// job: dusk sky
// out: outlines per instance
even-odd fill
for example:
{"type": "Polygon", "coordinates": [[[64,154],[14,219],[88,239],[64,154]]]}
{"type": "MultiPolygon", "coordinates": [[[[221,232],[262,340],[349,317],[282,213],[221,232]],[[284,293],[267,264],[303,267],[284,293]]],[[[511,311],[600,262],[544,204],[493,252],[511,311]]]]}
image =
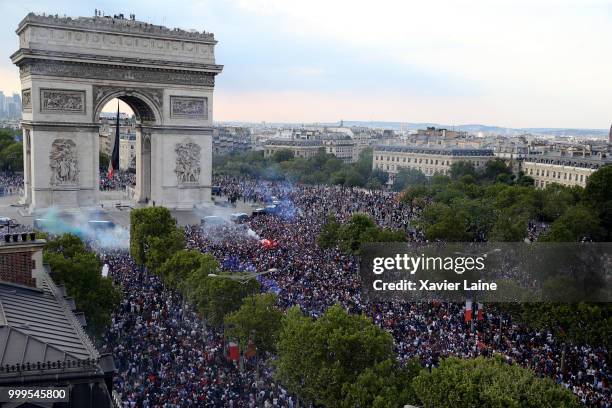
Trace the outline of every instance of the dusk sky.
{"type": "Polygon", "coordinates": [[[18,39],[14,31],[22,18],[31,11],[73,16],[92,16],[96,7],[108,14],[135,13],[138,20],[174,27],[211,31],[219,42],[216,48],[217,63],[225,66],[223,73],[217,76],[214,104],[214,119],[219,121],[322,122],[345,120],[420,122],[434,122],[452,125],[475,123],[514,127],[564,127],[609,128],[612,117],[612,1],[588,0],[459,0],[405,1],[314,0],[304,1],[272,0],[185,1],[133,0],[67,1],[0,0],[0,11],[3,23],[0,29],[0,90],[11,93],[20,89],[17,69],[8,58],[18,48],[18,39]]]}

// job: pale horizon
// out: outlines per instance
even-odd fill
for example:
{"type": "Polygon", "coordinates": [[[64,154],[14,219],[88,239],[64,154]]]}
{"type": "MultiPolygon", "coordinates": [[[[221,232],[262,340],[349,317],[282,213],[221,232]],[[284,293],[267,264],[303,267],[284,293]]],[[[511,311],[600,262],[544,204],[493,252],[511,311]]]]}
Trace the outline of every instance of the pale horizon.
{"type": "Polygon", "coordinates": [[[384,1],[377,3],[342,0],[286,3],[280,0],[261,0],[216,2],[212,0],[177,1],[170,9],[160,1],[135,0],[128,6],[116,0],[86,1],[76,4],[63,0],[56,1],[51,9],[44,1],[31,0],[17,3],[0,0],[0,8],[5,20],[0,40],[5,56],[0,62],[0,89],[9,95],[20,90],[18,70],[8,58],[18,47],[18,39],[14,31],[23,17],[31,11],[73,16],[91,16],[96,7],[108,14],[135,13],[138,20],[169,26],[214,32],[217,41],[216,62],[226,67],[217,78],[213,103],[213,119],[218,122],[333,123],[341,120],[447,124],[452,125],[477,124],[515,128],[567,128],[608,129],[612,120],[612,82],[609,78],[609,68],[612,64],[612,2],[603,0],[469,1],[438,0],[426,3],[384,1]]]}

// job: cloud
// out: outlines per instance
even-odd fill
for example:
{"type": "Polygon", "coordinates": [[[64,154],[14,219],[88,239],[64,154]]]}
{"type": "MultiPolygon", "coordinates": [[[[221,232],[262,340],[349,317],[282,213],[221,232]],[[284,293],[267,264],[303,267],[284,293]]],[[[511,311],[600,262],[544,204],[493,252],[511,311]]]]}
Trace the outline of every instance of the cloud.
{"type": "MultiPolygon", "coordinates": [[[[0,2],[5,24],[0,30],[0,46],[11,53],[18,43],[13,29],[29,10],[88,15],[97,7],[109,13],[136,13],[137,18],[155,23],[214,32],[219,42],[216,53],[218,63],[225,65],[224,71],[217,79],[215,110],[216,119],[235,119],[238,111],[249,117],[283,121],[322,120],[317,114],[356,119],[366,119],[363,115],[392,120],[421,121],[429,120],[449,123],[482,122],[518,126],[608,127],[611,114],[609,101],[612,90],[608,67],[612,66],[612,3],[602,0],[462,0],[401,1],[323,0],[296,1],[272,0],[201,0],[168,2],[136,0],[127,5],[119,1],[87,1],[76,4],[60,0],[53,5],[56,10],[47,10],[48,2],[27,0],[19,3],[0,2]],[[225,105],[225,100],[242,105],[240,94],[246,99],[256,97],[261,103],[240,111],[225,105]],[[325,101],[326,110],[311,109],[318,97],[325,101]],[[262,96],[290,99],[265,101],[262,96]]],[[[6,59],[0,64],[0,89],[14,90],[16,71],[6,59]]]]}

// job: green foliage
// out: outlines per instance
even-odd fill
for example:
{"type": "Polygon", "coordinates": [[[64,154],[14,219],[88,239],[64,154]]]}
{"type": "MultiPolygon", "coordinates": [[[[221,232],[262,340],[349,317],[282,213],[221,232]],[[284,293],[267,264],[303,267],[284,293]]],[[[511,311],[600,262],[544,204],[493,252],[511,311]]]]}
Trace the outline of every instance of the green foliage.
{"type": "Polygon", "coordinates": [[[94,335],[101,334],[109,324],[112,311],[118,306],[121,298],[121,291],[113,285],[112,280],[101,276],[101,262],[95,253],[87,249],[84,244],[76,235],[66,234],[49,241],[45,247],[44,258],[45,262],[49,264],[51,271],[51,276],[56,283],[65,285],[68,296],[73,297],[78,309],[84,312],[88,324],[87,329],[94,335]]]}
{"type": "Polygon", "coordinates": [[[341,250],[348,253],[359,254],[362,244],[372,242],[402,242],[406,240],[405,234],[401,231],[381,228],[379,228],[369,216],[361,213],[357,213],[352,215],[351,219],[345,224],[341,226],[333,224],[324,226],[322,234],[319,238],[327,248],[338,244],[341,250]]]}
{"type": "Polygon", "coordinates": [[[486,163],[484,173],[484,177],[489,180],[494,181],[500,181],[506,183],[511,181],[511,177],[512,171],[506,164],[502,159],[498,159],[491,160],[486,163]]]}
{"type": "Polygon", "coordinates": [[[450,170],[450,174],[452,179],[457,180],[462,178],[466,176],[471,176],[475,179],[477,175],[476,170],[473,163],[468,161],[459,161],[451,164],[450,170]]]}
{"type": "Polygon", "coordinates": [[[4,171],[16,172],[23,171],[23,144],[15,139],[18,134],[19,133],[11,129],[0,129],[0,168],[4,171]]]}
{"type": "Polygon", "coordinates": [[[601,221],[601,225],[606,234],[605,241],[612,241],[612,166],[608,165],[599,169],[589,177],[584,192],[583,202],[597,213],[601,221]]]}
{"type": "Polygon", "coordinates": [[[393,184],[393,191],[401,191],[409,187],[427,184],[427,178],[424,173],[418,170],[410,168],[401,167],[395,177],[393,184]]]}
{"type": "Polygon", "coordinates": [[[272,161],[279,163],[291,160],[294,158],[294,154],[292,150],[286,149],[282,149],[275,151],[272,156],[272,161]]]}
{"type": "Polygon", "coordinates": [[[592,210],[582,205],[568,208],[563,215],[553,222],[549,230],[541,237],[540,241],[551,242],[567,242],[580,241],[584,238],[591,239],[596,241],[603,237],[604,233],[600,225],[600,220],[592,210]]]}
{"type": "Polygon", "coordinates": [[[577,399],[570,391],[555,383],[550,379],[537,378],[531,370],[523,368],[517,365],[507,365],[500,357],[490,358],[463,359],[452,357],[442,361],[439,367],[434,369],[430,372],[424,370],[413,380],[413,386],[424,408],[453,408],[457,407],[474,408],[499,408],[503,407],[530,408],[550,407],[571,408],[579,406],[577,399]]]}
{"type": "Polygon", "coordinates": [[[110,163],[110,159],[109,155],[100,151],[99,154],[99,168],[104,171],[108,169],[110,163]]]}
{"type": "Polygon", "coordinates": [[[244,297],[241,307],[236,311],[225,316],[225,334],[230,338],[238,340],[241,350],[245,351],[250,339],[255,346],[258,354],[264,354],[275,351],[277,341],[281,326],[281,320],[283,313],[275,306],[276,295],[269,293],[244,297]]]}
{"type": "Polygon", "coordinates": [[[553,330],[556,337],[569,342],[602,346],[608,348],[612,346],[612,305],[608,303],[585,303],[539,303],[520,305],[518,311],[513,314],[522,322],[537,329],[553,330]]]}
{"type": "Polygon", "coordinates": [[[340,406],[346,408],[362,407],[381,408],[392,408],[403,407],[404,405],[417,403],[418,399],[412,387],[412,381],[421,372],[421,367],[418,361],[412,359],[405,368],[400,368],[395,360],[385,360],[372,367],[367,368],[361,372],[354,383],[348,383],[344,385],[343,392],[346,395],[340,406]]]}
{"type": "Polygon", "coordinates": [[[199,270],[206,272],[206,275],[214,271],[218,268],[218,263],[212,255],[202,253],[196,250],[187,250],[183,249],[176,252],[171,256],[158,268],[157,273],[163,278],[166,285],[175,288],[187,290],[192,276],[198,275],[199,270]]]}
{"type": "MultiPolygon", "coordinates": [[[[242,301],[246,296],[258,292],[259,288],[259,283],[254,279],[249,279],[243,282],[236,279],[240,277],[241,273],[222,273],[215,276],[208,274],[203,278],[201,271],[198,274],[201,279],[196,285],[187,292],[190,299],[196,303],[199,312],[203,314],[209,324],[218,327],[222,325],[226,315],[237,310],[240,306],[242,301]]],[[[245,274],[244,279],[248,278],[245,274]]]]}
{"type": "Polygon", "coordinates": [[[133,209],[130,215],[130,252],[136,263],[142,265],[146,265],[151,271],[155,271],[168,259],[176,252],[184,247],[184,232],[176,227],[176,221],[171,215],[169,209],[162,207],[148,207],[141,209],[133,209]]]}
{"type": "Polygon", "coordinates": [[[372,149],[364,149],[356,163],[347,164],[333,155],[326,153],[322,147],[313,157],[307,159],[299,157],[294,157],[292,152],[288,149],[276,151],[270,158],[265,158],[262,152],[251,152],[240,154],[235,154],[214,158],[213,165],[215,173],[219,174],[237,176],[248,176],[259,179],[276,180],[283,180],[311,184],[330,184],[343,185],[349,187],[363,187],[367,185],[379,187],[383,186],[388,180],[388,175],[380,170],[372,172],[372,149]]]}
{"type": "Polygon", "coordinates": [[[301,399],[330,407],[340,407],[345,398],[347,386],[354,383],[364,370],[393,357],[393,340],[390,334],[377,327],[365,316],[350,315],[338,305],[329,308],[317,321],[304,316],[297,307],[290,309],[284,319],[277,346],[278,354],[276,376],[289,391],[298,395],[301,399]]]}
{"type": "Polygon", "coordinates": [[[342,224],[338,222],[335,216],[329,215],[326,222],[323,226],[320,232],[317,240],[318,246],[322,249],[326,249],[334,247],[338,242],[339,238],[339,234],[342,224]]]}

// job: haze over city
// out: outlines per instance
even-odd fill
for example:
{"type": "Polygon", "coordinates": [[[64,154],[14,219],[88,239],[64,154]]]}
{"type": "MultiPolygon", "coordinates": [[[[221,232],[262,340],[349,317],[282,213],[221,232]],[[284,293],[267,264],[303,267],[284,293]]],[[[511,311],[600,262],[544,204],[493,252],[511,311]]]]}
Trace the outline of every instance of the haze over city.
{"type": "MultiPolygon", "coordinates": [[[[480,123],[512,127],[543,127],[608,128],[611,115],[609,98],[612,93],[609,69],[612,64],[612,52],[609,40],[612,36],[612,5],[611,1],[441,1],[408,3],[385,1],[375,7],[371,2],[339,1],[288,2],[268,0],[216,2],[206,0],[173,2],[171,7],[159,1],[85,1],[78,3],[60,0],[50,8],[44,1],[0,2],[4,22],[0,34],[0,45],[7,56],[19,47],[14,31],[20,20],[30,11],[64,14],[68,9],[72,16],[91,16],[96,8],[108,14],[136,12],[138,20],[174,27],[211,31],[219,42],[216,51],[216,60],[225,67],[216,84],[215,117],[216,121],[329,122],[341,120],[433,122],[449,124],[480,123]]],[[[20,89],[17,68],[5,57],[0,63],[0,89],[9,94],[20,89]]]]}

